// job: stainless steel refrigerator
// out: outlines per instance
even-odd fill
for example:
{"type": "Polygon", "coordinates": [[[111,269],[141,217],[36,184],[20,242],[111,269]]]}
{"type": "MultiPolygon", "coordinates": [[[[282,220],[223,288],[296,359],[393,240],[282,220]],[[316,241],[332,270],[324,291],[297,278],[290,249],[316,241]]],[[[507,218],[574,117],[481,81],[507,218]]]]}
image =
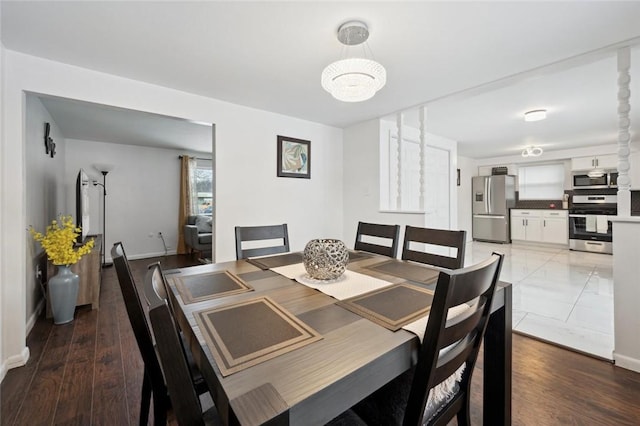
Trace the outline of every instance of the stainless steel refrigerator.
{"type": "Polygon", "coordinates": [[[472,236],[474,240],[508,243],[510,242],[510,214],[509,209],[515,207],[515,176],[507,175],[497,175],[493,176],[478,176],[472,178],[472,236]]]}

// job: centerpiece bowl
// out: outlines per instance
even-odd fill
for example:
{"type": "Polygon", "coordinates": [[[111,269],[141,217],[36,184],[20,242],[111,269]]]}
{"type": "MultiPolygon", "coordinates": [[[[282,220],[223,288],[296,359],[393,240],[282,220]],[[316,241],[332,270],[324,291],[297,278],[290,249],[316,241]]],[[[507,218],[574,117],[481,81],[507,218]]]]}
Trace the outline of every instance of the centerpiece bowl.
{"type": "Polygon", "coordinates": [[[303,263],[308,274],[311,278],[319,280],[332,280],[341,276],[344,272],[349,259],[348,249],[341,240],[333,239],[315,239],[308,242],[303,253],[303,263]]]}

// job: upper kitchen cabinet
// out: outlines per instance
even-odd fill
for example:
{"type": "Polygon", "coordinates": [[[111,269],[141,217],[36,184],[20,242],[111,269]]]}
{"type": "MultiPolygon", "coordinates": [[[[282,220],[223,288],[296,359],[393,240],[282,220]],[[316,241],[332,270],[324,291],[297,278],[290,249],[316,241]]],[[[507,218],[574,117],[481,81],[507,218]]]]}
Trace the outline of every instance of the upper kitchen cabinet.
{"type": "Polygon", "coordinates": [[[618,156],[614,154],[610,154],[608,155],[604,155],[572,158],[571,163],[571,167],[573,171],[586,170],[590,170],[595,168],[610,169],[616,169],[618,164],[618,156]]]}

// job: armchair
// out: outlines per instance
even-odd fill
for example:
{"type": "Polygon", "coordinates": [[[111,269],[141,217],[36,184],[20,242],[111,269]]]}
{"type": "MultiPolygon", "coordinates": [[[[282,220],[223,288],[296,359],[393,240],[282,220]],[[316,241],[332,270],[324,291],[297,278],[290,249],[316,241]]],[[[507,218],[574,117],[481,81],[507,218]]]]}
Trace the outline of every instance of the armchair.
{"type": "Polygon", "coordinates": [[[191,252],[196,251],[200,252],[202,257],[211,256],[212,250],[212,218],[209,216],[197,215],[187,216],[187,222],[184,228],[184,237],[185,243],[191,252]]]}

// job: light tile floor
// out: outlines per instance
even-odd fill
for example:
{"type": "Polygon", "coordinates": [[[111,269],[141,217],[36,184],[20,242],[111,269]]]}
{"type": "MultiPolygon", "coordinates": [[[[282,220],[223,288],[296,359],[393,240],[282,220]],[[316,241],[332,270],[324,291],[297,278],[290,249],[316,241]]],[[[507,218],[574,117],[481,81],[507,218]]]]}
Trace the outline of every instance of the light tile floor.
{"type": "Polygon", "coordinates": [[[486,259],[494,250],[506,254],[500,279],[513,284],[513,328],[517,331],[590,354],[611,360],[614,346],[613,299],[613,275],[611,255],[572,251],[560,248],[532,246],[521,244],[494,244],[473,241],[466,246],[465,266],[486,259]]]}

